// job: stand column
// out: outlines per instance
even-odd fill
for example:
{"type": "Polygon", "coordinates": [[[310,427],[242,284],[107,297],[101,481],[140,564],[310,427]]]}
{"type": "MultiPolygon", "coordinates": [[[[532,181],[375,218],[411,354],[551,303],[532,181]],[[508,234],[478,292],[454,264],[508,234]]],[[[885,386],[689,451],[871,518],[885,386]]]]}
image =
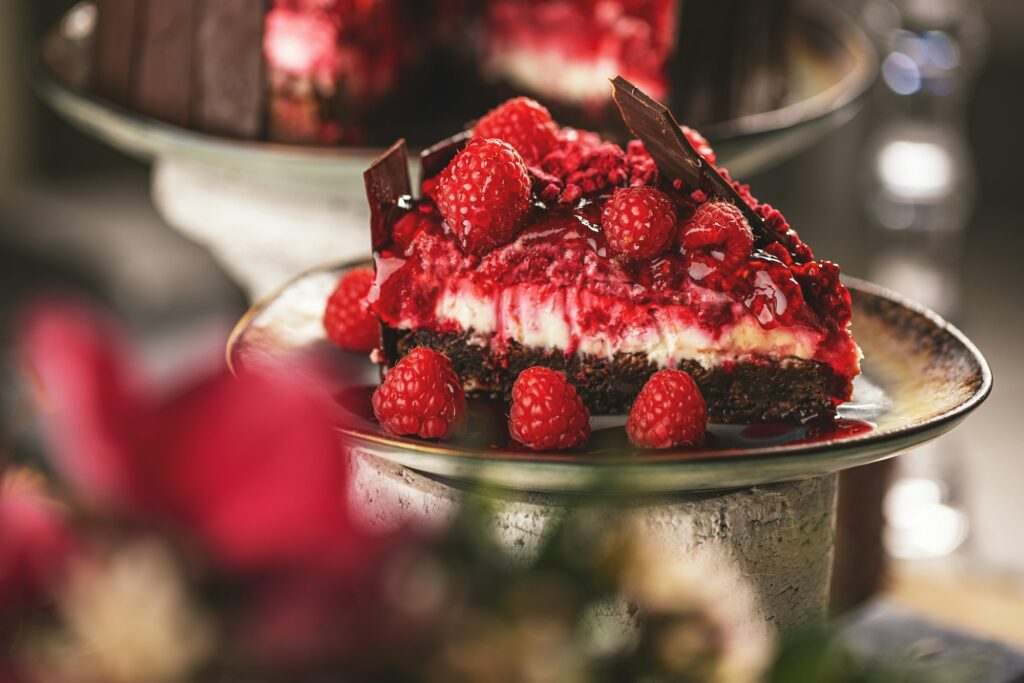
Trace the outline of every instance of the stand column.
{"type": "MultiPolygon", "coordinates": [[[[836,474],[805,480],[719,492],[701,492],[660,495],[603,496],[595,502],[611,516],[629,516],[662,547],[673,555],[722,567],[730,580],[755,597],[749,621],[780,629],[826,618],[833,549],[836,490],[836,474]]],[[[439,526],[452,518],[461,499],[470,489],[462,484],[423,475],[354,449],[352,460],[352,498],[350,502],[361,520],[370,527],[383,531],[405,523],[439,526]]],[[[486,495],[496,498],[494,529],[513,557],[527,558],[549,527],[577,505],[595,503],[592,498],[569,495],[489,490],[486,495]]]]}

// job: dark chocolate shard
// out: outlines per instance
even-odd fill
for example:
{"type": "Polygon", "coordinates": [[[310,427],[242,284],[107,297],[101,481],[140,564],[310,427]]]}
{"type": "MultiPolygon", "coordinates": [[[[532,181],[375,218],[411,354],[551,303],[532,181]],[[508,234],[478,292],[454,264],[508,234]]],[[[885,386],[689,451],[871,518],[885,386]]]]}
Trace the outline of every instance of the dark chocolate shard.
{"type": "Polygon", "coordinates": [[[378,251],[387,246],[391,239],[392,216],[396,209],[400,199],[411,195],[412,188],[408,167],[408,153],[405,139],[400,139],[381,155],[373,163],[364,173],[364,180],[367,197],[371,212],[371,233],[373,250],[378,251]]]}
{"type": "Polygon", "coordinates": [[[435,176],[445,169],[459,151],[464,147],[471,137],[471,131],[465,131],[439,142],[420,153],[420,183],[424,180],[435,176]]]}
{"type": "Polygon", "coordinates": [[[134,100],[136,109],[143,114],[184,127],[190,123],[191,98],[192,90],[194,7],[199,0],[150,0],[144,13],[142,37],[135,77],[134,100]]]}
{"type": "Polygon", "coordinates": [[[214,134],[247,139],[260,137],[264,133],[267,83],[263,51],[264,22],[267,9],[267,0],[203,0],[196,4],[194,121],[200,130],[214,134]]]}
{"type": "Polygon", "coordinates": [[[127,107],[131,104],[132,84],[135,68],[139,29],[144,11],[141,0],[96,0],[97,21],[93,51],[93,87],[100,96],[127,107]]]}
{"type": "Polygon", "coordinates": [[[767,229],[762,219],[718,172],[715,168],[696,151],[683,134],[679,124],[669,110],[620,76],[613,80],[613,96],[627,126],[643,143],[663,175],[670,179],[681,181],[686,187],[703,190],[711,195],[732,202],[744,213],[756,238],[767,236],[767,229]]]}

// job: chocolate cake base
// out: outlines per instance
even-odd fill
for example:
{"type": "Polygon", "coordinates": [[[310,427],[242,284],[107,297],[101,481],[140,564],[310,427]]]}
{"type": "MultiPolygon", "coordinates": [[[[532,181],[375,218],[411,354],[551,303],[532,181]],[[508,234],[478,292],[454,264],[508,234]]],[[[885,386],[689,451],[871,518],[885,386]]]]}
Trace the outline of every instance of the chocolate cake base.
{"type": "MultiPolygon", "coordinates": [[[[526,347],[511,341],[503,354],[492,353],[489,346],[477,343],[467,334],[445,334],[423,331],[403,331],[384,328],[384,353],[389,366],[416,347],[425,346],[447,354],[468,393],[508,399],[518,373],[532,366],[541,365],[564,372],[594,414],[622,414],[628,412],[637,394],[658,367],[640,354],[618,354],[611,359],[526,347]]],[[[835,405],[831,396],[844,393],[848,380],[835,374],[828,365],[812,360],[789,358],[777,363],[757,362],[738,362],[729,367],[707,369],[694,361],[683,361],[677,367],[694,377],[707,403],[710,420],[723,423],[797,422],[834,415],[835,405]]]]}

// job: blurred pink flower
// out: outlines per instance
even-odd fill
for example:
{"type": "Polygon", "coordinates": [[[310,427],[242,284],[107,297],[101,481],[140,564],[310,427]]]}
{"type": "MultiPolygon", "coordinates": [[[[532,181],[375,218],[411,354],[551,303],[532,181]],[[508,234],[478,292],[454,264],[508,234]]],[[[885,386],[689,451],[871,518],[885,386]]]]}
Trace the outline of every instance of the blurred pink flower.
{"type": "Polygon", "coordinates": [[[120,514],[167,525],[203,549],[223,571],[257,574],[287,571],[349,572],[368,560],[376,546],[353,526],[346,509],[346,465],[341,441],[332,427],[332,408],[322,394],[287,378],[284,370],[235,378],[223,372],[167,397],[148,385],[114,325],[85,307],[54,302],[38,308],[30,317],[22,339],[22,351],[41,392],[54,464],[80,499],[102,512],[120,514]]]}
{"type": "Polygon", "coordinates": [[[0,475],[0,631],[20,608],[31,608],[38,601],[47,599],[53,581],[63,573],[75,546],[62,507],[46,495],[41,476],[28,470],[12,469],[0,475]]]}

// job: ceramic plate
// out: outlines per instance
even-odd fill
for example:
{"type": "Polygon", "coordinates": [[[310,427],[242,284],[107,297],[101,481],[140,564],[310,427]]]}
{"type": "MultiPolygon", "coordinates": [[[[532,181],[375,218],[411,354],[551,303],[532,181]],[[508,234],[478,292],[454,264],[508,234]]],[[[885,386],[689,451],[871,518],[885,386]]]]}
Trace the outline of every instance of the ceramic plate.
{"type": "MultiPolygon", "coordinates": [[[[70,10],[59,24],[43,38],[32,77],[41,96],[72,123],[126,153],[145,160],[168,154],[251,171],[285,173],[313,180],[346,172],[362,172],[381,150],[346,147],[315,147],[233,140],[161,123],[91,94],[86,87],[90,80],[90,48],[94,5],[83,1],[70,10]]],[[[841,13],[820,3],[813,3],[797,23],[798,30],[791,49],[795,57],[789,77],[790,95],[780,108],[702,126],[702,131],[715,143],[718,159],[737,177],[744,177],[798,150],[854,114],[852,105],[868,88],[877,73],[874,52],[860,28],[841,13]]],[[[470,112],[453,124],[453,128],[480,112],[470,112]]]]}
{"type": "Polygon", "coordinates": [[[235,328],[228,346],[228,361],[235,373],[285,360],[296,354],[311,355],[326,372],[340,411],[339,428],[361,450],[429,474],[517,489],[541,491],[575,491],[602,484],[648,492],[693,491],[747,486],[823,475],[894,456],[949,431],[985,399],[993,383],[987,363],[975,346],[958,330],[927,309],[872,284],[846,278],[854,302],[853,332],[864,353],[863,374],[856,380],[853,400],[841,407],[837,419],[809,425],[710,425],[708,440],[702,447],[655,453],[630,446],[624,431],[625,416],[595,416],[588,451],[580,453],[533,453],[519,449],[508,439],[503,406],[493,401],[471,400],[469,430],[453,442],[440,443],[389,435],[373,420],[369,397],[380,376],[377,368],[365,356],[338,350],[325,339],[321,323],[325,303],[344,266],[308,272],[250,310],[235,328]]]}

